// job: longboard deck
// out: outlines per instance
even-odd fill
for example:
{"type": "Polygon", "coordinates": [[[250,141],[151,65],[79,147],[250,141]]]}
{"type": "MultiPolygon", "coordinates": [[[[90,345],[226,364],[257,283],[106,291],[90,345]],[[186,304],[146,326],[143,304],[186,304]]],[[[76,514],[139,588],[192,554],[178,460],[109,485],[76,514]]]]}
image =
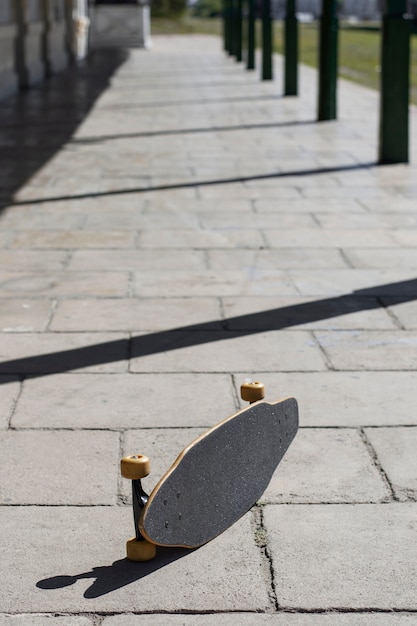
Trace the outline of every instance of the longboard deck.
{"type": "Polygon", "coordinates": [[[194,548],[206,543],[228,528],[250,509],[262,495],[269,483],[276,468],[284,456],[298,429],[298,408],[295,398],[288,398],[272,404],[259,401],[216,425],[185,448],[173,465],[154,488],[142,513],[139,524],[140,531],[144,538],[157,545],[194,548]]]}

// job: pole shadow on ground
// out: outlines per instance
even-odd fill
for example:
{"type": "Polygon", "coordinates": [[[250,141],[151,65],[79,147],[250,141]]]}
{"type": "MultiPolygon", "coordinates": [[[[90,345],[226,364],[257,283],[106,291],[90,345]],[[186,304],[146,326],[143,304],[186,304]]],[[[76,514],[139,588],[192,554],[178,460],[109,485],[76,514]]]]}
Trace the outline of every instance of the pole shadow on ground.
{"type": "MultiPolygon", "coordinates": [[[[211,320],[204,323],[180,327],[133,337],[129,339],[121,339],[93,345],[41,355],[33,355],[0,363],[0,374],[37,377],[70,371],[90,366],[126,360],[188,347],[236,338],[257,333],[284,329],[307,323],[315,322],[367,310],[385,308],[385,302],[396,304],[417,300],[417,278],[409,280],[361,289],[348,294],[230,318],[223,320],[211,320]]],[[[0,384],[7,384],[14,379],[0,378],[0,384]]]]}

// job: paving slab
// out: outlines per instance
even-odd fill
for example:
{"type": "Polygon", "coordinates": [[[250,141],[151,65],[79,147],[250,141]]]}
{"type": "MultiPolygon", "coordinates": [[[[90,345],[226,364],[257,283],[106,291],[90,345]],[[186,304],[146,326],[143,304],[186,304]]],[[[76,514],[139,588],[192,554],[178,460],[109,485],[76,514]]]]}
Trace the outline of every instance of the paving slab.
{"type": "Polygon", "coordinates": [[[314,332],[317,340],[336,370],[415,370],[417,366],[417,333],[413,331],[341,331],[337,333],[324,332],[314,332]]]}
{"type": "Polygon", "coordinates": [[[417,459],[415,453],[417,442],[417,427],[403,427],[401,428],[371,428],[365,429],[366,436],[370,442],[398,500],[403,501],[411,500],[415,501],[417,498],[417,459]]]}
{"type": "MultiPolygon", "coordinates": [[[[329,229],[337,228],[338,229],[345,228],[343,229],[375,228],[380,229],[413,228],[417,228],[417,216],[409,213],[395,211],[380,213],[356,213],[351,210],[347,213],[332,213],[328,211],[326,206],[326,211],[320,212],[318,211],[314,213],[314,217],[318,222],[322,228],[329,229]]],[[[394,229],[391,236],[396,234],[394,229]]]]}
{"type": "Polygon", "coordinates": [[[63,272],[52,272],[30,271],[21,272],[0,272],[0,297],[5,298],[9,297],[18,298],[34,297],[43,298],[47,297],[68,296],[120,297],[127,296],[129,292],[129,277],[127,272],[108,271],[104,272],[85,271],[63,272]]]}
{"type": "Polygon", "coordinates": [[[83,214],[77,210],[80,207],[75,207],[68,202],[62,201],[63,202],[45,203],[40,205],[24,206],[14,206],[7,209],[2,213],[2,223],[5,228],[19,231],[26,229],[29,223],[32,230],[39,229],[43,231],[49,229],[74,229],[82,227],[84,220],[83,214]]]}
{"type": "MultiPolygon", "coordinates": [[[[76,274],[87,267],[97,272],[108,272],[110,268],[120,275],[120,272],[128,272],[138,270],[143,272],[156,271],[188,270],[205,269],[206,265],[204,250],[176,250],[174,255],[171,250],[121,250],[75,250],[72,254],[67,268],[76,274]]],[[[159,295],[165,295],[161,291],[159,295]]],[[[128,295],[127,290],[124,295],[128,295]]],[[[84,294],[88,297],[88,293],[84,294]]]]}
{"type": "Polygon", "coordinates": [[[321,199],[304,198],[292,199],[290,203],[283,203],[273,199],[255,199],[254,204],[255,210],[261,214],[273,212],[274,213],[287,212],[291,206],[291,212],[297,213],[312,213],[321,212],[325,209],[327,213],[343,216],[352,214],[357,214],[366,215],[367,211],[359,200],[344,197],[342,198],[334,199],[330,202],[323,203],[321,199]]]}
{"type": "Polygon", "coordinates": [[[223,250],[209,249],[208,255],[209,268],[214,270],[221,271],[225,268],[236,270],[243,268],[262,269],[274,270],[272,269],[324,268],[330,267],[337,268],[347,268],[348,266],[343,256],[339,250],[322,248],[318,249],[305,247],[303,248],[280,247],[272,249],[264,249],[266,246],[261,246],[254,250],[248,249],[244,250],[240,249],[236,250],[223,250]]]}
{"type": "Polygon", "coordinates": [[[51,317],[54,303],[50,300],[15,299],[17,300],[6,300],[1,303],[0,314],[0,328],[1,332],[38,332],[45,331],[51,317]]]}
{"type": "Polygon", "coordinates": [[[266,389],[266,399],[270,401],[289,396],[296,397],[299,405],[301,427],[321,426],[326,427],[349,427],[403,425],[417,425],[417,416],[415,410],[417,399],[417,373],[409,371],[404,372],[390,371],[355,371],[347,372],[327,371],[329,372],[262,373],[262,380],[266,389]]]}
{"type": "Polygon", "coordinates": [[[59,271],[64,269],[68,259],[68,252],[65,250],[41,250],[43,251],[24,249],[7,249],[5,250],[0,250],[0,262],[2,268],[8,268],[15,271],[25,272],[29,267],[31,270],[48,271],[54,270],[59,271]]]}
{"type": "Polygon", "coordinates": [[[3,552],[3,568],[8,572],[0,599],[0,612],[15,612],[17,605],[21,612],[32,612],[35,607],[37,612],[80,613],[169,612],[267,611],[272,607],[268,595],[270,583],[265,572],[261,555],[252,535],[250,514],[246,516],[221,536],[197,550],[161,549],[157,558],[149,563],[129,563],[125,558],[125,540],[132,536],[133,528],[131,507],[1,507],[0,512],[0,526],[6,548],[3,552]]]}
{"type": "Polygon", "coordinates": [[[130,232],[113,230],[108,232],[102,231],[74,230],[52,231],[31,231],[20,231],[12,240],[9,244],[10,248],[23,249],[54,249],[91,248],[130,248],[134,247],[135,239],[135,232],[130,232]]]}
{"type": "Polygon", "coordinates": [[[130,365],[130,372],[216,372],[249,373],[271,371],[298,371],[301,363],[304,371],[322,371],[326,369],[326,364],[321,352],[311,335],[305,331],[277,331],[248,333],[248,334],[224,331],[195,331],[189,330],[136,336],[133,342],[130,365]],[[275,351],[269,350],[272,343],[275,351]]]}
{"type": "Polygon", "coordinates": [[[18,432],[0,432],[0,446],[2,461],[0,468],[0,500],[3,505],[52,505],[67,504],[79,506],[116,504],[118,475],[119,451],[119,433],[107,432],[35,431],[31,430],[18,432]],[[8,479],[11,474],[14,480],[8,479]]]}
{"type": "Polygon", "coordinates": [[[389,248],[366,248],[360,249],[354,244],[350,247],[345,247],[345,254],[352,267],[359,268],[390,268],[394,267],[408,269],[417,267],[417,254],[415,248],[410,247],[408,248],[404,247],[399,249],[393,247],[389,248]]]}
{"type": "Polygon", "coordinates": [[[352,247],[359,248],[373,248],[386,247],[390,246],[395,249],[398,245],[389,232],[385,230],[369,229],[344,230],[332,229],[331,237],[324,237],[322,232],[318,229],[308,229],[299,228],[295,229],[269,229],[264,233],[267,241],[271,247],[285,248],[288,247],[348,248],[352,247]]]}
{"type": "MultiPolygon", "coordinates": [[[[22,393],[13,415],[12,425],[14,429],[29,428],[125,429],[168,428],[176,427],[189,428],[195,426],[208,427],[237,411],[231,375],[176,373],[160,375],[154,374],[68,374],[54,374],[52,386],[49,377],[28,378],[24,381],[22,393]]],[[[16,382],[14,389],[4,386],[9,394],[10,411],[5,411],[4,421],[5,425],[19,388],[16,382]]]]}
{"type": "Polygon", "coordinates": [[[161,228],[152,230],[143,230],[140,235],[140,244],[143,249],[162,249],[166,248],[173,249],[190,248],[194,249],[209,248],[258,248],[264,244],[262,236],[259,231],[247,229],[243,230],[226,231],[218,229],[176,229],[174,233],[170,230],[161,228]]]}
{"type": "Polygon", "coordinates": [[[361,610],[416,610],[417,599],[414,590],[417,583],[417,545],[415,541],[417,504],[387,504],[329,505],[270,505],[265,508],[264,516],[275,579],[277,597],[280,608],[304,610],[342,609],[361,610]]]}
{"type": "Polygon", "coordinates": [[[393,298],[383,298],[383,302],[388,309],[390,313],[397,320],[399,327],[409,330],[413,330],[417,329],[417,309],[415,301],[406,302],[393,298]]]}
{"type": "Polygon", "coordinates": [[[398,329],[398,324],[376,298],[362,296],[358,297],[348,295],[342,298],[320,298],[271,296],[251,297],[223,297],[222,301],[226,324],[230,330],[250,330],[287,328],[341,330],[346,329],[370,330],[383,329],[398,329]]]}
{"type": "Polygon", "coordinates": [[[174,269],[171,273],[155,271],[133,273],[133,292],[135,296],[144,297],[173,297],[232,296],[268,295],[272,293],[276,295],[298,295],[297,291],[287,274],[282,270],[264,270],[253,268],[245,268],[238,270],[230,270],[226,269],[221,270],[191,271],[186,272],[174,269]]]}
{"type": "Polygon", "coordinates": [[[293,228],[318,228],[318,224],[310,213],[297,213],[296,215],[290,211],[277,213],[255,213],[250,204],[250,209],[245,212],[243,205],[239,211],[238,221],[236,218],[236,211],[229,208],[229,201],[227,204],[227,210],[199,211],[199,220],[203,228],[209,229],[236,230],[246,229],[293,228]]]}
{"type": "Polygon", "coordinates": [[[363,290],[362,295],[371,295],[367,290],[372,290],[373,296],[400,296],[409,295],[411,300],[417,297],[417,284],[415,280],[415,270],[403,269],[398,270],[378,269],[362,269],[294,270],[289,270],[288,274],[295,285],[299,294],[309,296],[334,296],[363,290]]]}
{"type": "Polygon", "coordinates": [[[391,492],[373,462],[359,431],[351,429],[308,429],[299,429],[296,437],[274,475],[261,500],[266,502],[309,503],[349,503],[372,502],[387,501],[391,499],[391,492]]]}
{"type": "Polygon", "coordinates": [[[196,328],[200,325],[206,328],[211,323],[212,329],[223,327],[220,319],[220,301],[216,298],[152,298],[142,299],[138,298],[114,299],[82,299],[62,300],[56,307],[50,327],[52,331],[66,332],[103,331],[135,331],[140,332],[147,331],[164,330],[171,327],[192,326],[196,328]]]}
{"type": "Polygon", "coordinates": [[[95,372],[120,372],[127,371],[127,364],[128,346],[127,335],[120,333],[81,333],[77,334],[65,333],[3,333],[0,351],[0,372],[10,374],[30,374],[53,373],[78,369],[95,372]]]}
{"type": "Polygon", "coordinates": [[[0,376],[1,394],[2,400],[0,404],[0,430],[7,429],[9,426],[10,420],[15,407],[16,401],[20,393],[21,383],[17,377],[4,376],[0,376]]]}

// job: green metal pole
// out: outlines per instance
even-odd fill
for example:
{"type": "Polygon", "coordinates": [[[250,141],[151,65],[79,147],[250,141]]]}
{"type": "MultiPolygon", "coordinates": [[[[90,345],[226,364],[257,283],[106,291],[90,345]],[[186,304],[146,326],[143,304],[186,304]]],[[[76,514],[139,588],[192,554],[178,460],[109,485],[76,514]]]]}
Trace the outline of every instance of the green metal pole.
{"type": "Polygon", "coordinates": [[[247,31],[247,70],[255,70],[255,59],[256,37],[255,24],[256,26],[255,9],[255,0],[248,0],[248,8],[247,31]]]}
{"type": "Polygon", "coordinates": [[[320,21],[319,64],[319,86],[318,109],[318,121],[333,120],[337,118],[337,105],[336,101],[337,91],[338,58],[338,20],[336,10],[336,0],[322,0],[322,13],[320,21]]]}
{"type": "Polygon", "coordinates": [[[262,5],[262,80],[273,80],[273,38],[272,27],[271,0],[263,0],[262,5]]]}
{"type": "Polygon", "coordinates": [[[222,7],[222,13],[223,21],[222,19],[223,29],[223,39],[224,49],[227,53],[229,50],[229,42],[228,38],[229,34],[228,29],[228,0],[223,0],[222,7]]]}
{"type": "Polygon", "coordinates": [[[409,98],[410,76],[410,39],[411,27],[410,22],[407,18],[407,5],[406,0],[388,0],[382,23],[380,111],[379,150],[379,163],[405,163],[409,161],[409,98]]]}
{"type": "Polygon", "coordinates": [[[238,62],[241,62],[243,58],[243,0],[236,0],[236,51],[235,55],[238,62]]]}
{"type": "Polygon", "coordinates": [[[298,93],[298,22],[296,14],[296,0],[287,0],[286,7],[286,14],[284,24],[284,96],[296,96],[298,93]]]}
{"type": "Polygon", "coordinates": [[[236,43],[237,39],[236,28],[236,6],[237,0],[228,0],[229,8],[229,53],[232,57],[236,55],[236,43]]]}

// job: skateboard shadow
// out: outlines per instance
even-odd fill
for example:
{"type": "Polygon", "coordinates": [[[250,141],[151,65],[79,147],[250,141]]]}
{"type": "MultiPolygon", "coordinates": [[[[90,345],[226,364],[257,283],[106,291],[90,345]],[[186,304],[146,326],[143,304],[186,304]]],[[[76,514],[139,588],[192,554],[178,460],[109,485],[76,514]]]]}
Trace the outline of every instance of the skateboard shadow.
{"type": "Polygon", "coordinates": [[[84,598],[89,599],[100,597],[135,582],[184,557],[195,550],[177,548],[158,548],[158,552],[156,558],[151,561],[138,563],[123,559],[116,561],[110,565],[93,567],[90,571],[81,573],[74,575],[60,575],[40,580],[36,584],[37,588],[45,590],[61,589],[75,584],[78,580],[85,579],[95,579],[91,586],[84,592],[84,598]]]}

